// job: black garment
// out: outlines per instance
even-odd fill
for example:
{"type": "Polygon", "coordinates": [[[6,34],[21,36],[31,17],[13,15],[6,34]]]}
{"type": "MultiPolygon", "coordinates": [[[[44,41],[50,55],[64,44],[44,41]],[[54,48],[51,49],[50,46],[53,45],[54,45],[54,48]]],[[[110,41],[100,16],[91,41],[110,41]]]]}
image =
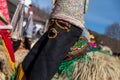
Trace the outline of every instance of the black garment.
{"type": "Polygon", "coordinates": [[[12,40],[13,44],[14,51],[17,51],[21,43],[21,40],[12,40]]]}
{"type": "Polygon", "coordinates": [[[25,38],[24,44],[26,49],[30,50],[31,48],[31,39],[26,37],[25,38]]]}
{"type": "Polygon", "coordinates": [[[68,33],[67,31],[62,29],[56,25],[54,22],[54,24],[50,26],[48,30],[38,41],[28,54],[26,58],[24,60],[22,64],[23,65],[23,69],[25,73],[26,79],[29,80],[51,80],[54,75],[57,71],[60,65],[60,64],[70,49],[71,45],[72,47],[76,41],[78,41],[80,34],[81,36],[82,31],[81,29],[73,25],[71,25],[70,30],[68,33]],[[49,38],[48,35],[54,35],[54,33],[50,30],[55,29],[57,32],[57,36],[54,38],[49,38]]]}

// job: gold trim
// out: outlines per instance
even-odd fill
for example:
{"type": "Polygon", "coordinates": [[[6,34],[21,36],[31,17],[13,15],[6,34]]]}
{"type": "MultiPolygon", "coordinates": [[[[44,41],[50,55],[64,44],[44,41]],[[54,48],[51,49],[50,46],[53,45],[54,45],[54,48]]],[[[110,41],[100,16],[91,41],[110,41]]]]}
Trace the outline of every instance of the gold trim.
{"type": "Polygon", "coordinates": [[[52,0],[52,4],[54,5],[56,1],[57,0],[52,0]]]}
{"type": "Polygon", "coordinates": [[[17,80],[26,80],[26,79],[23,69],[22,64],[20,64],[18,69],[18,73],[16,79],[17,80]]]}
{"type": "Polygon", "coordinates": [[[49,23],[49,26],[52,26],[53,25],[55,20],[53,19],[51,19],[49,23]]]}
{"type": "Polygon", "coordinates": [[[61,26],[56,19],[55,22],[59,28],[64,29],[66,28],[62,26],[61,26]]]}
{"type": "Polygon", "coordinates": [[[48,33],[48,37],[51,38],[55,38],[56,37],[58,33],[56,29],[54,28],[49,29],[56,35],[50,36],[48,33]]]}
{"type": "Polygon", "coordinates": [[[13,62],[10,56],[10,54],[5,44],[4,40],[2,40],[2,44],[5,50],[6,52],[7,50],[8,59],[11,66],[14,71],[15,68],[15,62],[13,62]]]}
{"type": "Polygon", "coordinates": [[[72,26],[68,23],[69,24],[65,26],[61,26],[58,21],[59,20],[55,20],[56,25],[60,28],[64,30],[67,30],[68,33],[70,30],[70,26],[72,26]]]}

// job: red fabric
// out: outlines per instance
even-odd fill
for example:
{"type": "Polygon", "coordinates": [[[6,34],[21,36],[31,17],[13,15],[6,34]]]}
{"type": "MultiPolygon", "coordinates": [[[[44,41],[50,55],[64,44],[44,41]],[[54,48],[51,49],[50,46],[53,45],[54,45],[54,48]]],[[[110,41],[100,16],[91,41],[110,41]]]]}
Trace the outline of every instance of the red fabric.
{"type": "Polygon", "coordinates": [[[89,44],[92,48],[96,48],[97,47],[96,42],[89,42],[89,44]]]}
{"type": "Polygon", "coordinates": [[[33,12],[33,8],[31,6],[29,9],[29,12],[33,12]]]}
{"type": "Polygon", "coordinates": [[[4,40],[5,44],[6,47],[9,53],[9,55],[12,61],[15,62],[14,53],[14,49],[13,48],[11,39],[9,35],[11,35],[9,34],[11,33],[6,30],[0,30],[0,35],[2,35],[2,39],[4,40]]]}
{"type": "Polygon", "coordinates": [[[29,17],[32,13],[33,15],[33,8],[31,6],[29,9],[29,17]]]}
{"type": "MultiPolygon", "coordinates": [[[[9,57],[10,56],[12,61],[15,62],[14,54],[14,50],[12,45],[12,41],[9,35],[10,35],[10,32],[7,30],[0,30],[0,35],[2,35],[2,39],[4,40],[5,44],[6,47],[9,53],[9,57]]],[[[9,24],[10,24],[10,20],[8,12],[8,8],[6,0],[0,0],[0,11],[4,17],[5,19],[8,23],[9,24]]],[[[5,26],[5,25],[1,20],[0,22],[0,26],[5,26]]]]}
{"type": "MultiPolygon", "coordinates": [[[[8,12],[8,8],[6,0],[0,0],[0,13],[2,13],[2,14],[7,22],[9,23],[7,24],[10,24],[10,20],[8,12]]],[[[1,20],[0,22],[0,25],[3,26],[4,26],[4,24],[1,20]]]]}

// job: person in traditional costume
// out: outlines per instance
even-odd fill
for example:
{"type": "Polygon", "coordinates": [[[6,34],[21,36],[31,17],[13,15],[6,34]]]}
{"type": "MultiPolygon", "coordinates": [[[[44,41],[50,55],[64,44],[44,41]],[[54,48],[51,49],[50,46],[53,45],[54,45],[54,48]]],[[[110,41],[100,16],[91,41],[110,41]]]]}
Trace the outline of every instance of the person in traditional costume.
{"type": "Polygon", "coordinates": [[[33,47],[28,54],[22,63],[23,64],[20,64],[18,71],[18,76],[17,74],[16,80],[51,80],[57,71],[61,63],[64,59],[67,54],[70,50],[70,49],[79,39],[82,33],[84,28],[85,28],[84,23],[84,16],[86,9],[85,7],[86,3],[87,5],[86,0],[56,0],[55,3],[55,5],[52,12],[50,16],[48,32],[47,30],[44,34],[33,47]]]}
{"type": "Polygon", "coordinates": [[[24,45],[25,43],[25,48],[29,50],[32,48],[30,47],[32,42],[33,30],[34,25],[33,24],[33,8],[31,3],[29,6],[29,16],[25,27],[24,28],[23,37],[25,38],[24,45]]]}
{"type": "Polygon", "coordinates": [[[13,47],[15,52],[19,49],[24,49],[23,45],[22,47],[23,43],[22,40],[23,42],[23,34],[22,36],[23,32],[22,30],[23,26],[24,19],[25,5],[25,0],[19,0],[19,2],[17,6],[16,5],[16,9],[12,18],[11,23],[12,27],[13,27],[11,31],[11,36],[13,43],[13,47]]]}
{"type": "MultiPolygon", "coordinates": [[[[14,50],[11,37],[10,34],[11,29],[12,31],[12,27],[10,23],[10,19],[8,9],[7,0],[0,0],[0,39],[1,37],[0,42],[0,46],[2,46],[6,53],[3,54],[6,54],[7,57],[6,58],[8,57],[8,62],[7,60],[8,64],[7,62],[8,66],[10,64],[9,68],[10,70],[5,72],[5,74],[8,76],[5,78],[9,78],[7,79],[9,80],[11,76],[10,75],[14,74],[15,68],[15,61],[14,50]],[[9,75],[6,73],[11,73],[9,72],[13,73],[9,75]]],[[[0,65],[1,69],[4,65],[5,67],[5,64],[1,64],[3,65],[0,65]]]]}

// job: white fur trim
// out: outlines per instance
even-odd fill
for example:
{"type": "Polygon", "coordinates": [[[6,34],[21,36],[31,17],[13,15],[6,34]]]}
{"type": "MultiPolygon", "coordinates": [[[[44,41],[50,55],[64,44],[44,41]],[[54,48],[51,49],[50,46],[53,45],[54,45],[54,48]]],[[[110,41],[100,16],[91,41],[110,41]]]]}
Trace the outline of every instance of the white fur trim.
{"type": "Polygon", "coordinates": [[[0,24],[0,29],[12,29],[12,26],[11,25],[7,25],[1,26],[0,24]]]}

